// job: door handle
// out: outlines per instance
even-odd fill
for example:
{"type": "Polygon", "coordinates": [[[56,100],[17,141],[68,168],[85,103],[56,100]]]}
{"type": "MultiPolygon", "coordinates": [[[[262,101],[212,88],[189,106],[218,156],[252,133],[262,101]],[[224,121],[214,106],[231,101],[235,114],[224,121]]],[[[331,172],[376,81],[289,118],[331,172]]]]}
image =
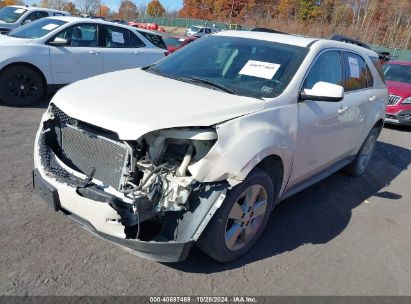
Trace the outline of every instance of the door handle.
{"type": "Polygon", "coordinates": [[[337,113],[340,114],[342,114],[349,109],[349,106],[343,106],[343,105],[338,109],[337,113]]]}
{"type": "Polygon", "coordinates": [[[377,97],[373,95],[373,97],[372,95],[369,99],[370,102],[374,102],[377,98],[377,97]]]}
{"type": "Polygon", "coordinates": [[[92,50],[91,51],[90,49],[89,54],[98,55],[99,53],[99,52],[92,50]]]}
{"type": "Polygon", "coordinates": [[[134,51],[134,54],[142,54],[142,52],[140,51],[134,51]]]}

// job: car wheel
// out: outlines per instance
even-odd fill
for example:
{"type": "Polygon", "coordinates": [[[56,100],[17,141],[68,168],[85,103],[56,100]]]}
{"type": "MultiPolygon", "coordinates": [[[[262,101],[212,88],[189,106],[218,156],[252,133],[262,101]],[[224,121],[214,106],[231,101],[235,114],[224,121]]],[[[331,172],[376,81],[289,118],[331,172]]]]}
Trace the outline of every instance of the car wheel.
{"type": "Polygon", "coordinates": [[[229,191],[222,205],[216,212],[198,241],[197,246],[205,253],[214,259],[220,262],[230,262],[244,255],[255,244],[262,234],[267,222],[274,203],[274,187],[270,178],[262,169],[254,168],[244,181],[229,191]]]}
{"type": "Polygon", "coordinates": [[[29,67],[22,65],[16,65],[5,69],[0,75],[0,81],[1,85],[0,90],[0,98],[6,105],[21,107],[28,106],[38,102],[43,98],[45,91],[45,85],[43,80],[39,73],[29,67]]]}
{"type": "Polygon", "coordinates": [[[379,135],[380,129],[376,128],[373,128],[365,140],[357,155],[353,162],[344,168],[344,172],[353,176],[361,176],[365,171],[372,157],[375,147],[376,142],[379,135]]]}

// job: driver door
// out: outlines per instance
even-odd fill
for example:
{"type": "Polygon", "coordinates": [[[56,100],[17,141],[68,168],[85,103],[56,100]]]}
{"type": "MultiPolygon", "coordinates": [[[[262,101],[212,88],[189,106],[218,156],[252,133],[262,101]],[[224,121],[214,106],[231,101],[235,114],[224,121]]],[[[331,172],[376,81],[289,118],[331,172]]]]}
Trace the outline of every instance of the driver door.
{"type": "Polygon", "coordinates": [[[83,79],[98,75],[103,72],[103,48],[99,47],[98,26],[97,24],[77,24],[60,32],[56,37],[63,38],[68,40],[68,44],[64,46],[55,46],[49,45],[50,54],[51,70],[54,84],[68,84],[83,79]]]}
{"type": "MultiPolygon", "coordinates": [[[[347,154],[350,146],[345,142],[342,115],[344,107],[344,99],[338,102],[309,100],[305,101],[300,101],[298,107],[299,113],[299,117],[295,159],[293,167],[293,172],[290,181],[290,186],[295,185],[316,174],[326,169],[339,160],[343,159],[347,154]]],[[[341,52],[332,50],[324,52],[319,55],[310,69],[303,83],[301,92],[305,89],[311,89],[317,82],[322,81],[343,86],[343,63],[341,52]]]]}

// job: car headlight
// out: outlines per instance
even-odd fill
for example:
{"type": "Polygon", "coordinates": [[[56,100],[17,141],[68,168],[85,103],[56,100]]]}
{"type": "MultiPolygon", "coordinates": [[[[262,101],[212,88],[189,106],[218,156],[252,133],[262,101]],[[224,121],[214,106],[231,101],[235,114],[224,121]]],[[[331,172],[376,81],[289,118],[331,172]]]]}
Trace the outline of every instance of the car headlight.
{"type": "Polygon", "coordinates": [[[159,164],[163,162],[173,162],[177,161],[177,163],[182,160],[189,146],[194,148],[192,160],[194,162],[198,161],[206,155],[215,143],[217,139],[217,134],[215,130],[211,128],[178,128],[174,129],[170,129],[155,131],[145,136],[145,140],[149,147],[148,151],[150,156],[154,163],[159,164]]]}
{"type": "Polygon", "coordinates": [[[411,104],[411,96],[407,98],[400,104],[411,104]]]}

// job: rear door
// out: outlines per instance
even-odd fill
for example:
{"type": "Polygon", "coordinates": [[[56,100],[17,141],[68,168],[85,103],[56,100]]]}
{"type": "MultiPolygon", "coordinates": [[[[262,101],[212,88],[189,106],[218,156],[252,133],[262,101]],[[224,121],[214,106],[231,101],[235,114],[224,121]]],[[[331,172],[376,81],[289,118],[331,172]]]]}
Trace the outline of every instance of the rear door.
{"type": "Polygon", "coordinates": [[[363,57],[356,53],[345,51],[343,52],[344,70],[344,80],[345,96],[343,104],[344,111],[340,114],[340,119],[344,133],[344,138],[342,138],[354,153],[362,143],[369,131],[367,127],[367,118],[370,113],[372,106],[376,101],[378,92],[373,89],[373,80],[372,75],[363,57]]]}
{"type": "Polygon", "coordinates": [[[147,50],[143,42],[136,34],[129,30],[121,27],[104,25],[104,43],[105,49],[104,49],[103,72],[105,73],[120,70],[145,66],[148,62],[148,57],[147,50]]]}
{"type": "Polygon", "coordinates": [[[101,74],[103,71],[103,56],[102,52],[103,48],[99,46],[99,34],[97,24],[86,23],[88,24],[77,24],[61,31],[56,37],[67,39],[70,42],[65,46],[49,46],[50,54],[51,70],[54,84],[68,84],[75,81],[101,74]]]}

